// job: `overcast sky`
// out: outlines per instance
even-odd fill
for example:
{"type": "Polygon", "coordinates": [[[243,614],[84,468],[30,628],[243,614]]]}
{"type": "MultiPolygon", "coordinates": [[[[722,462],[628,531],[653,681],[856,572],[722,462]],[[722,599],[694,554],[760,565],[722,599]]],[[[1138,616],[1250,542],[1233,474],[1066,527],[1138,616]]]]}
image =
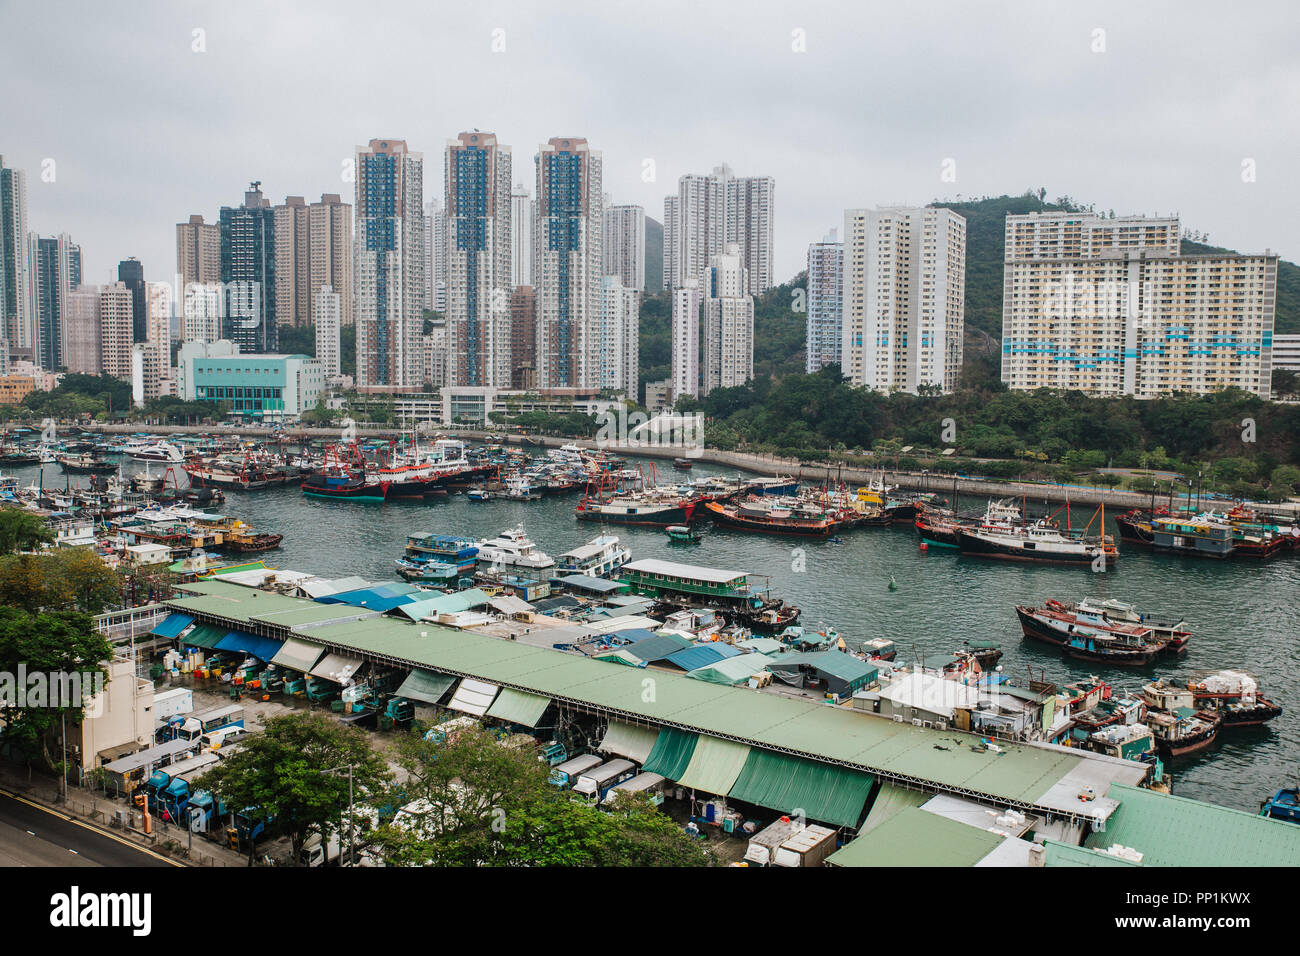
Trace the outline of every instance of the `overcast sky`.
{"type": "Polygon", "coordinates": [[[274,2],[0,2],[0,154],[29,173],[29,228],[44,234],[69,233],[82,244],[88,282],[110,281],[120,258],[138,256],[149,279],[170,279],[175,267],[174,224],[197,212],[214,222],[220,205],[238,205],[248,181],[258,178],[270,200],[351,191],[340,170],[356,145],[375,137],[402,138],[425,155],[426,199],[441,191],[445,140],[465,128],[492,131],[513,148],[515,179],[531,188],[536,147],[554,135],[585,136],[604,156],[605,187],[616,203],[641,203],[656,220],[678,176],[728,162],[739,175],[772,175],[776,181],[776,259],[781,280],[804,268],[807,244],[841,223],[845,207],[1012,193],[1038,186],[1123,213],[1180,213],[1185,227],[1208,232],[1213,244],[1300,259],[1300,163],[1298,10],[1293,3],[993,3],[617,2],[274,2]],[[1245,160],[1253,160],[1255,182],[1242,182],[1245,160]],[[956,182],[942,180],[945,159],[952,159],[956,182]],[[644,160],[653,160],[655,182],[643,181],[644,160]],[[41,181],[46,160],[53,160],[54,182],[41,181]]]}

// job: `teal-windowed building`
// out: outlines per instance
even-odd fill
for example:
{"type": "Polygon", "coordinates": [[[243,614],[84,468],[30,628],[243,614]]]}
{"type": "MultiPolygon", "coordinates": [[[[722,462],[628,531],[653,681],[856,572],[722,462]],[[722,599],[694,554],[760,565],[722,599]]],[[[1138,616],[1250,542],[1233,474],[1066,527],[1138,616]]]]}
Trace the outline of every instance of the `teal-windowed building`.
{"type": "Polygon", "coordinates": [[[325,388],[325,371],[322,363],[304,354],[239,354],[237,345],[228,341],[214,343],[196,342],[183,345],[177,360],[178,392],[182,398],[191,401],[228,402],[233,416],[257,420],[278,420],[298,417],[305,411],[315,407],[325,388]]]}

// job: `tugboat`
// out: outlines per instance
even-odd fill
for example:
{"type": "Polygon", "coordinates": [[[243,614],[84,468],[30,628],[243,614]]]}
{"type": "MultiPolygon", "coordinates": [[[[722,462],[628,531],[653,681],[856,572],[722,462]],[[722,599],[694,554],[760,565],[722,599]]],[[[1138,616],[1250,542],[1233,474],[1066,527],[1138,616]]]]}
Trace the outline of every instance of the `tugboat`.
{"type": "Polygon", "coordinates": [[[1190,690],[1164,681],[1153,681],[1142,688],[1142,696],[1148,707],[1147,722],[1155,738],[1158,751],[1165,757],[1179,757],[1201,751],[1213,743],[1223,722],[1222,718],[1216,711],[1196,709],[1194,696],[1190,690]]]}

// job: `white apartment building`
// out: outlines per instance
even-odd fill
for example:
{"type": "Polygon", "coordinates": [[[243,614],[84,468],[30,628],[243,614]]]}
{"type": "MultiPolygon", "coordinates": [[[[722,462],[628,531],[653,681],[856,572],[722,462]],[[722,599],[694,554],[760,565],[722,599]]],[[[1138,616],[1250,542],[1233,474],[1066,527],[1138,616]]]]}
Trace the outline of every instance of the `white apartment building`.
{"type": "Polygon", "coordinates": [[[447,327],[447,382],[454,385],[505,387],[511,382],[510,353],[511,346],[509,300],[513,270],[512,153],[491,132],[469,131],[448,142],[446,152],[445,207],[446,213],[447,327]]]}
{"type": "Polygon", "coordinates": [[[1092,395],[1132,395],[1142,399],[1180,391],[1206,393],[1233,386],[1266,398],[1270,397],[1277,266],[1276,255],[1180,255],[1178,219],[1108,218],[1080,213],[1040,213],[1007,217],[1003,307],[1002,380],[1013,389],[1077,389],[1092,395]]]}
{"type": "Polygon", "coordinates": [[[435,199],[425,205],[426,243],[427,260],[425,297],[427,309],[441,313],[446,312],[446,219],[442,204],[439,200],[435,199]]]}
{"type": "Polygon", "coordinates": [[[101,374],[109,375],[129,381],[132,374],[133,319],[133,292],[123,281],[101,286],[99,295],[100,343],[100,362],[101,374]]]}
{"type": "Polygon", "coordinates": [[[596,384],[601,388],[615,389],[635,400],[638,396],[639,317],[639,292],[625,286],[618,275],[604,276],[602,287],[601,318],[599,337],[601,358],[598,367],[598,380],[596,384]]]}
{"type": "Polygon", "coordinates": [[[181,340],[185,342],[214,342],[221,338],[221,322],[224,311],[224,298],[222,285],[218,282],[208,283],[193,282],[185,285],[181,332],[181,340]]]}
{"type": "Polygon", "coordinates": [[[951,210],[931,207],[887,207],[845,211],[841,335],[842,370],[853,384],[883,392],[900,391],[916,393],[923,387],[952,391],[957,385],[962,362],[964,326],[965,219],[951,210]]]}
{"type": "Polygon", "coordinates": [[[357,386],[363,390],[395,391],[418,387],[423,374],[422,331],[426,262],[423,205],[423,155],[409,150],[404,140],[374,138],[366,147],[357,147],[355,170],[354,314],[357,331],[357,386]]]}
{"type": "Polygon", "coordinates": [[[341,377],[341,352],[342,296],[326,284],[317,293],[313,309],[315,316],[315,357],[322,367],[327,381],[341,377]]]}
{"type": "Polygon", "coordinates": [[[533,285],[533,247],[536,211],[536,204],[527,188],[516,184],[511,195],[512,234],[512,259],[511,288],[533,285]]]}
{"type": "Polygon", "coordinates": [[[536,159],[537,197],[534,255],[537,387],[542,388],[593,388],[598,381],[600,360],[599,337],[603,259],[602,153],[592,149],[584,137],[557,137],[540,146],[536,159]]]}
{"type": "Polygon", "coordinates": [[[646,258],[645,251],[645,209],[636,205],[608,205],[605,210],[603,245],[603,272],[605,276],[619,276],[624,287],[639,292],[645,289],[646,258]]]}
{"type": "Polygon", "coordinates": [[[842,337],[841,333],[844,244],[838,241],[834,229],[820,242],[810,244],[807,257],[806,323],[806,372],[812,373],[828,365],[842,366],[842,337]]]}
{"type": "Polygon", "coordinates": [[[707,395],[712,389],[741,386],[753,378],[753,341],[754,307],[753,297],[745,292],[749,285],[747,268],[743,264],[738,243],[728,243],[724,254],[712,257],[706,279],[705,297],[703,301],[704,325],[704,365],[703,394],[707,395]]]}
{"type": "Polygon", "coordinates": [[[672,290],[671,347],[671,382],[673,399],[683,395],[699,396],[699,361],[700,293],[698,281],[692,279],[672,290]]]}
{"type": "Polygon", "coordinates": [[[760,294],[773,286],[774,206],[774,180],[770,177],[736,177],[729,166],[722,164],[708,174],[687,174],[679,178],[677,196],[665,198],[664,247],[665,285],[676,286],[693,277],[702,283],[712,256],[724,253],[728,242],[737,244],[748,274],[747,294],[760,294]]]}
{"type": "Polygon", "coordinates": [[[1300,334],[1277,334],[1273,336],[1272,357],[1272,368],[1279,368],[1297,372],[1300,372],[1300,334]]]}
{"type": "Polygon", "coordinates": [[[61,334],[63,358],[66,371],[91,375],[101,375],[101,334],[100,287],[93,285],[82,285],[68,293],[67,310],[61,318],[62,324],[61,334]]]}

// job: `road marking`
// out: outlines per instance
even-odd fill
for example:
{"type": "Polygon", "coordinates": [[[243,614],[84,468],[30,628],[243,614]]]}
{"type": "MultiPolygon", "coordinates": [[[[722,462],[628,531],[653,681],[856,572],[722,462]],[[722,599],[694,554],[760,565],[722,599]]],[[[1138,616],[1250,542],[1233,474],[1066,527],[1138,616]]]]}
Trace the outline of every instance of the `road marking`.
{"type": "Polygon", "coordinates": [[[0,796],[4,796],[43,812],[63,819],[75,825],[137,851],[176,867],[182,867],[186,865],[162,855],[93,825],[87,823],[76,818],[20,796],[0,787],[0,796]]]}

